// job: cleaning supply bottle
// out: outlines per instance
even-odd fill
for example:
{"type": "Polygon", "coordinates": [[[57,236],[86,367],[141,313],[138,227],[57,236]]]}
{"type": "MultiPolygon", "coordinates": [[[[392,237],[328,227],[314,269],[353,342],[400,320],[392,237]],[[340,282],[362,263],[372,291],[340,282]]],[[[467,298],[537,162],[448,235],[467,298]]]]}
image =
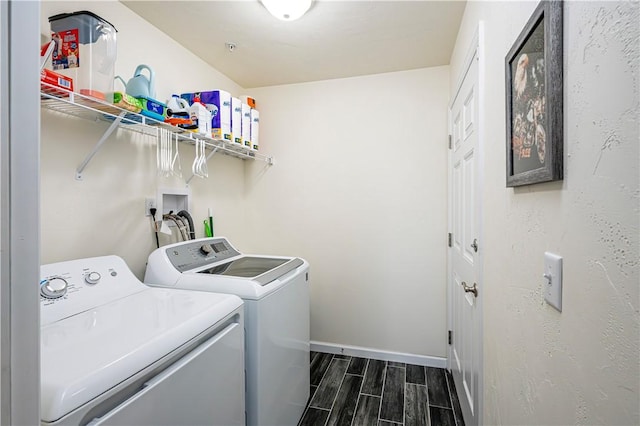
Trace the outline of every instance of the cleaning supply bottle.
{"type": "Polygon", "coordinates": [[[188,111],[189,107],[189,103],[184,99],[180,97],[176,94],[172,94],[172,98],[167,101],[167,115],[172,116],[181,116],[185,118],[189,118],[189,113],[188,111]]]}
{"type": "Polygon", "coordinates": [[[210,207],[208,210],[208,218],[204,220],[205,236],[208,237],[213,237],[214,235],[213,218],[210,207]]]}
{"type": "Polygon", "coordinates": [[[196,94],[194,98],[194,102],[189,109],[189,113],[190,117],[193,122],[197,127],[196,132],[211,137],[211,121],[212,117],[210,112],[208,111],[206,107],[200,100],[199,94],[196,94]]]}

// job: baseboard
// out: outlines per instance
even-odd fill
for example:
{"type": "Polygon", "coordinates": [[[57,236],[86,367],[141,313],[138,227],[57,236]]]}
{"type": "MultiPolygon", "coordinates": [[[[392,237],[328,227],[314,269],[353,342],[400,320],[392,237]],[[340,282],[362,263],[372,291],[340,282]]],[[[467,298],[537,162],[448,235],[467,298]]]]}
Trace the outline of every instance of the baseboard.
{"type": "Polygon", "coordinates": [[[341,345],[324,342],[311,341],[310,344],[311,351],[339,354],[388,361],[400,362],[417,365],[421,365],[439,368],[446,368],[447,362],[446,358],[411,354],[387,351],[369,348],[345,345],[341,345]]]}

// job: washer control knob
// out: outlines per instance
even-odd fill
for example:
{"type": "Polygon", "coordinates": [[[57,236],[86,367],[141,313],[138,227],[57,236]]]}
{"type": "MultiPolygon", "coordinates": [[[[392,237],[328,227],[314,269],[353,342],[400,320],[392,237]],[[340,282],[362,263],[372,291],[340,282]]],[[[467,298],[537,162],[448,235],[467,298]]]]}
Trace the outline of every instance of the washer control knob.
{"type": "Polygon", "coordinates": [[[212,253],[212,249],[210,245],[209,244],[205,244],[200,247],[200,253],[206,256],[212,253]]]}
{"type": "Polygon", "coordinates": [[[68,284],[65,279],[58,277],[57,277],[41,281],[40,291],[42,296],[49,299],[54,299],[59,298],[65,295],[67,291],[68,284]]]}
{"type": "Polygon", "coordinates": [[[101,275],[97,272],[93,271],[88,273],[85,276],[85,282],[88,284],[93,285],[97,284],[100,280],[101,279],[101,275]]]}

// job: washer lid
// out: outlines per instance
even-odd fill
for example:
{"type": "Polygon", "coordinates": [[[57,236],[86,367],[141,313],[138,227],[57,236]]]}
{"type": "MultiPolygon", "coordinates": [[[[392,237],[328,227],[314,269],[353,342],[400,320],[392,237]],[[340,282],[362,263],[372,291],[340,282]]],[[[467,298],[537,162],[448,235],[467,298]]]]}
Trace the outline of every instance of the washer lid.
{"type": "Polygon", "coordinates": [[[41,331],[41,419],[46,422],[55,421],[140,371],[184,344],[223,319],[243,304],[237,296],[192,291],[151,288],[43,327],[41,331]]]}
{"type": "Polygon", "coordinates": [[[263,286],[283,275],[301,266],[304,262],[298,258],[283,258],[244,256],[234,260],[216,265],[212,267],[198,271],[198,273],[216,275],[224,275],[234,277],[247,278],[251,278],[257,283],[263,286]]]}

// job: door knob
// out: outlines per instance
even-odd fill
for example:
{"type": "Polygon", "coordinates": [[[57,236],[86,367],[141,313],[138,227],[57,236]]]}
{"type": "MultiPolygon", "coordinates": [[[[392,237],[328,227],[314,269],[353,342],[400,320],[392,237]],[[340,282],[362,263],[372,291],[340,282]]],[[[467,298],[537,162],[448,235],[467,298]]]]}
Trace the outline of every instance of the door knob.
{"type": "Polygon", "coordinates": [[[478,292],[476,283],[473,284],[473,286],[468,286],[463,280],[462,284],[464,291],[469,293],[473,293],[476,298],[478,297],[478,292]]]}
{"type": "Polygon", "coordinates": [[[471,245],[469,246],[474,249],[474,252],[478,253],[478,248],[477,239],[474,239],[471,245]]]}

